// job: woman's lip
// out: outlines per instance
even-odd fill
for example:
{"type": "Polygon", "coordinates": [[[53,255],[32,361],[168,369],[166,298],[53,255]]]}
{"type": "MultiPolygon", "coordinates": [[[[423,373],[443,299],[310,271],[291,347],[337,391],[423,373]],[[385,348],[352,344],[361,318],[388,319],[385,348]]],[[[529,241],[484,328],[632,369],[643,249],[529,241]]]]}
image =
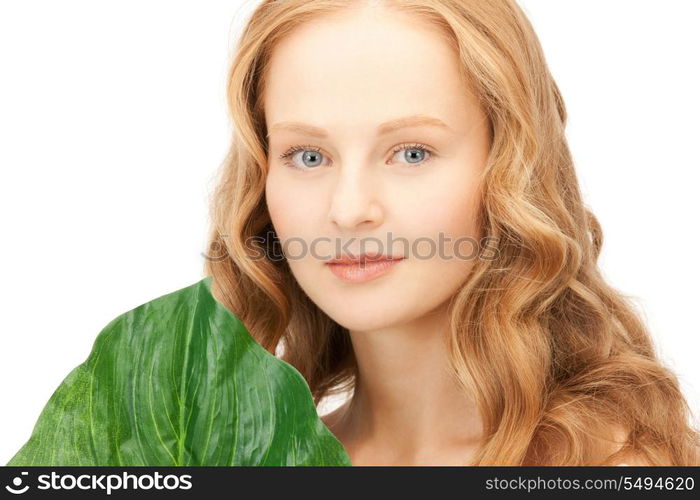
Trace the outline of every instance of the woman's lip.
{"type": "Polygon", "coordinates": [[[327,264],[356,264],[362,261],[370,261],[391,260],[395,260],[404,258],[403,256],[397,255],[396,256],[390,255],[375,254],[371,253],[361,254],[355,257],[350,255],[346,256],[342,256],[339,258],[330,260],[327,264]]]}
{"type": "Polygon", "coordinates": [[[329,262],[325,264],[335,276],[344,281],[350,283],[360,283],[374,279],[387,273],[402,261],[404,258],[393,258],[391,259],[369,259],[364,262],[364,266],[359,262],[329,262]]]}

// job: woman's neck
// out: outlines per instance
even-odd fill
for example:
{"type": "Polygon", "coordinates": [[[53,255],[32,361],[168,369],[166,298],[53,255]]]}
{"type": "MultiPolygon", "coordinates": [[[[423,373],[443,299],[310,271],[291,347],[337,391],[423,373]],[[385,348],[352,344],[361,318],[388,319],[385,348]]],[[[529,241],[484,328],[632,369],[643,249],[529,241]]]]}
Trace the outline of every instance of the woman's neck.
{"type": "Polygon", "coordinates": [[[351,331],[350,334],[358,366],[358,377],[352,398],[343,406],[323,419],[326,424],[348,450],[354,465],[371,464],[466,464],[482,435],[481,419],[473,402],[461,388],[451,371],[446,338],[448,331],[448,314],[443,308],[408,324],[374,331],[351,331]]]}

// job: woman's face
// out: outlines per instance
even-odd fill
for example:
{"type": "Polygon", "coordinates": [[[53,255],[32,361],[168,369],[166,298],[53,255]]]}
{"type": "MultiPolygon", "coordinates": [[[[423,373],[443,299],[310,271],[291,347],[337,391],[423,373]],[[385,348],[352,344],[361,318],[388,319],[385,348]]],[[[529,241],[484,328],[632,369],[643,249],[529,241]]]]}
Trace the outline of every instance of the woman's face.
{"type": "Polygon", "coordinates": [[[467,91],[460,79],[457,56],[439,32],[406,15],[373,8],[349,11],[304,24],[278,44],[273,53],[263,101],[269,142],[266,196],[269,213],[293,274],[303,290],[333,320],[354,332],[400,325],[415,320],[445,304],[465,280],[475,260],[475,244],[482,235],[475,221],[479,204],[478,178],[486,163],[489,148],[488,123],[474,96],[467,91]],[[394,263],[385,274],[360,282],[341,279],[325,262],[346,252],[356,257],[364,251],[406,257],[394,263]]]}

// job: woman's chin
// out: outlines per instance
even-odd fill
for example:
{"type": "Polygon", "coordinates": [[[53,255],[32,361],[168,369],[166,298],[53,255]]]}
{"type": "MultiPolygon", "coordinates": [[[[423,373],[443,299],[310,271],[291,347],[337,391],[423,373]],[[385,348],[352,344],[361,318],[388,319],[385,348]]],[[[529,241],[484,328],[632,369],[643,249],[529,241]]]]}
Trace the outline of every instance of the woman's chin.
{"type": "Polygon", "coordinates": [[[351,331],[372,331],[387,328],[410,318],[403,318],[401,313],[397,312],[394,314],[385,307],[361,307],[363,308],[326,311],[327,315],[341,326],[351,331]]]}

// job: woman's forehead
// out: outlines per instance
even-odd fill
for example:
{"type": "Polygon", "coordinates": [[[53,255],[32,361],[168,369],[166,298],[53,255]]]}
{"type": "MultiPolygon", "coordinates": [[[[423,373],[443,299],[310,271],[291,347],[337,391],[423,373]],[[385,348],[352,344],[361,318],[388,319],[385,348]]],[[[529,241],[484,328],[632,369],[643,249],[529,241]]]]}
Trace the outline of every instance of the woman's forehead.
{"type": "Polygon", "coordinates": [[[263,97],[266,119],[269,126],[284,122],[303,122],[308,125],[337,123],[341,116],[343,126],[367,129],[378,127],[395,118],[416,115],[431,117],[445,123],[448,128],[459,129],[461,123],[470,120],[469,109],[477,104],[466,91],[461,79],[458,57],[445,38],[419,24],[402,22],[403,17],[377,16],[361,19],[354,13],[300,26],[276,46],[272,53],[263,97]]]}

